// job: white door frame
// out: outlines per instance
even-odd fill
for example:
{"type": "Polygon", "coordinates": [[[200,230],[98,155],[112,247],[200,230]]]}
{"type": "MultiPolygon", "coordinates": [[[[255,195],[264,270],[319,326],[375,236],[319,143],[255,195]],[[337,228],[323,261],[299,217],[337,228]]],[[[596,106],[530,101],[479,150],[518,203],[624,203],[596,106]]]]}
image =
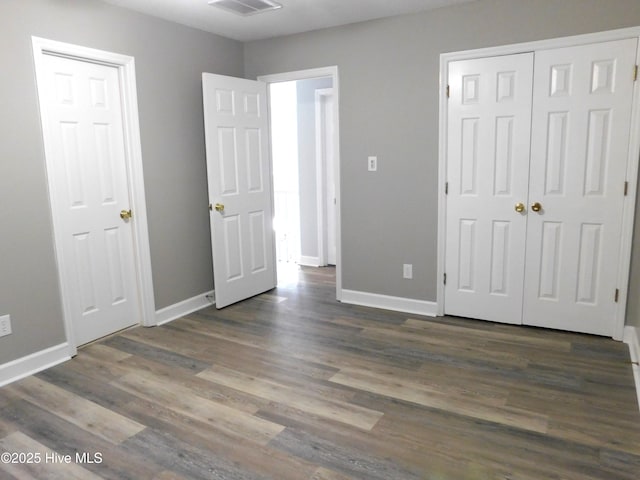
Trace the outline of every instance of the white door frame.
{"type": "MultiPolygon", "coordinates": [[[[122,98],[122,107],[126,165],[131,208],[135,215],[135,222],[132,222],[134,252],[136,264],[136,280],[140,301],[141,324],[145,326],[156,325],[155,305],[153,289],[146,205],[143,176],[134,58],[127,56],[37,37],[32,37],[34,59],[36,78],[43,78],[43,55],[54,55],[92,63],[96,63],[116,68],[119,74],[120,87],[122,98]]],[[[74,356],[77,352],[76,341],[74,337],[69,297],[70,280],[65,277],[64,271],[61,267],[63,241],[60,228],[56,228],[56,220],[53,212],[57,211],[55,188],[51,175],[47,175],[50,204],[52,213],[54,245],[60,285],[65,331],[69,347],[69,355],[74,356]]],[[[54,157],[49,139],[53,136],[46,120],[46,110],[40,107],[46,167],[47,173],[54,170],[54,157]]],[[[39,98],[44,98],[45,85],[37,84],[39,98]]]]}
{"type": "Polygon", "coordinates": [[[341,222],[340,207],[341,203],[340,186],[339,111],[339,89],[338,66],[330,66],[311,69],[258,76],[257,80],[268,83],[275,83],[311,79],[323,77],[331,77],[334,100],[333,122],[334,126],[335,170],[336,208],[336,299],[341,302],[342,296],[342,270],[341,247],[341,222]]]}
{"type": "MultiPolygon", "coordinates": [[[[325,240],[326,231],[328,226],[328,219],[326,215],[327,203],[326,187],[327,189],[326,160],[327,158],[325,137],[323,130],[325,115],[322,110],[322,104],[323,98],[333,96],[333,88],[324,88],[315,90],[315,131],[316,153],[316,191],[317,213],[318,222],[317,229],[318,255],[320,265],[328,265],[328,246],[325,240]]],[[[334,159],[337,150],[334,144],[334,159]]]]}
{"type": "MultiPolygon", "coordinates": [[[[439,142],[438,206],[437,315],[444,316],[444,288],[446,233],[446,193],[445,189],[447,180],[447,106],[448,64],[453,61],[512,54],[610,41],[631,38],[640,38],[640,26],[622,29],[540,41],[442,54],[440,58],[439,142]]],[[[635,82],[633,89],[633,99],[629,151],[627,160],[626,179],[629,183],[628,195],[624,199],[621,240],[618,261],[618,277],[617,284],[620,294],[616,307],[614,339],[621,340],[623,336],[627,300],[637,185],[640,150],[640,80],[635,82]]],[[[635,62],[640,65],[640,47],[635,62]]],[[[627,72],[619,72],[622,76],[627,72]]]]}

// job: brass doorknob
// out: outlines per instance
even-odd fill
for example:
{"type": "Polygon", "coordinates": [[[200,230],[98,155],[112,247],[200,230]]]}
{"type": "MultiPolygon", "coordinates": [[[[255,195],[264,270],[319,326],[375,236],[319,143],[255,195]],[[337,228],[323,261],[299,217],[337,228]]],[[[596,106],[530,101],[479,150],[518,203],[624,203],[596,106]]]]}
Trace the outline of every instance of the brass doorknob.
{"type": "Polygon", "coordinates": [[[517,203],[515,206],[515,211],[519,213],[520,213],[524,212],[525,208],[525,205],[522,203],[517,203]]]}
{"type": "Polygon", "coordinates": [[[535,212],[539,212],[542,208],[542,205],[538,202],[536,202],[531,205],[531,210],[535,212]]]}
{"type": "Polygon", "coordinates": [[[120,217],[124,220],[130,219],[132,217],[132,213],[131,209],[127,210],[121,210],[120,215],[120,217]]]}
{"type": "Polygon", "coordinates": [[[220,212],[224,211],[225,206],[223,204],[217,203],[216,203],[214,207],[216,211],[220,212]]]}

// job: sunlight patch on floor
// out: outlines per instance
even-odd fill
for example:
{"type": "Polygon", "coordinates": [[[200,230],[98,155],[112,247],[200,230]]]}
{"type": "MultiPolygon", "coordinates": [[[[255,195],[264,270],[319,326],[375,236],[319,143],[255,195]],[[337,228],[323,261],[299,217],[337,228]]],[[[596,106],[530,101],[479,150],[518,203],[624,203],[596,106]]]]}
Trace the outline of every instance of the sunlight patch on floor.
{"type": "Polygon", "coordinates": [[[299,274],[300,268],[298,264],[291,262],[277,262],[277,282],[278,286],[293,285],[298,284],[299,280],[299,274]]]}

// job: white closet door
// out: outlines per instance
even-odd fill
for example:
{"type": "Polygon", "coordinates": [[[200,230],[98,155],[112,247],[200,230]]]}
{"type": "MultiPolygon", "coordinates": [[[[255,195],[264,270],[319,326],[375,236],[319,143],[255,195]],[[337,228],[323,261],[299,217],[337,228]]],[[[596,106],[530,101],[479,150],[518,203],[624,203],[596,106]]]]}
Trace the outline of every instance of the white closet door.
{"type": "Polygon", "coordinates": [[[445,308],[446,314],[521,324],[526,230],[526,211],[517,212],[515,208],[518,203],[525,204],[527,199],[533,66],[533,53],[450,62],[448,73],[450,92],[448,110],[448,167],[447,226],[445,308]]]}
{"type": "Polygon", "coordinates": [[[625,175],[628,154],[633,76],[637,43],[635,39],[536,52],[535,65],[526,270],[523,324],[611,336],[614,329],[614,298],[618,268],[625,175]],[[531,211],[531,205],[537,201],[542,207],[538,212],[531,211]]]}

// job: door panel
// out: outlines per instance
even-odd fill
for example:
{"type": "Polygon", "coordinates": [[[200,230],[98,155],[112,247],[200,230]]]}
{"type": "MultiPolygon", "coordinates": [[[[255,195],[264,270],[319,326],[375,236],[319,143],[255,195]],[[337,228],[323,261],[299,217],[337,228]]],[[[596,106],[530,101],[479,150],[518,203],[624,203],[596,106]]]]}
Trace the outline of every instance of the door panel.
{"type": "Polygon", "coordinates": [[[447,225],[445,309],[447,314],[471,317],[510,323],[521,323],[526,227],[526,215],[515,211],[515,205],[527,200],[533,64],[533,54],[526,54],[451,62],[448,71],[450,89],[448,124],[448,166],[447,225]]]}
{"type": "Polygon", "coordinates": [[[211,210],[212,246],[213,252],[216,307],[220,308],[276,287],[274,262],[270,163],[268,155],[268,123],[266,103],[266,83],[203,73],[203,90],[209,198],[212,205],[225,205],[221,210],[211,210]]]}
{"type": "Polygon", "coordinates": [[[539,281],[538,288],[538,296],[541,298],[558,300],[558,296],[560,253],[560,249],[563,223],[559,222],[542,222],[542,238],[539,281]]]}
{"type": "Polygon", "coordinates": [[[539,212],[529,211],[523,320],[525,324],[611,336],[614,328],[615,293],[618,264],[605,257],[617,253],[620,246],[623,194],[628,152],[634,65],[637,40],[626,40],[536,52],[535,67],[529,199],[529,205],[537,201],[543,206],[539,212]]]}
{"type": "Polygon", "coordinates": [[[76,345],[81,345],[139,322],[139,301],[136,287],[132,229],[129,223],[120,218],[120,211],[130,209],[118,70],[112,67],[50,55],[43,55],[43,69],[41,106],[48,130],[47,140],[54,167],[47,171],[51,178],[53,215],[55,228],[60,231],[62,259],[59,266],[64,283],[63,288],[69,303],[76,345]]]}

